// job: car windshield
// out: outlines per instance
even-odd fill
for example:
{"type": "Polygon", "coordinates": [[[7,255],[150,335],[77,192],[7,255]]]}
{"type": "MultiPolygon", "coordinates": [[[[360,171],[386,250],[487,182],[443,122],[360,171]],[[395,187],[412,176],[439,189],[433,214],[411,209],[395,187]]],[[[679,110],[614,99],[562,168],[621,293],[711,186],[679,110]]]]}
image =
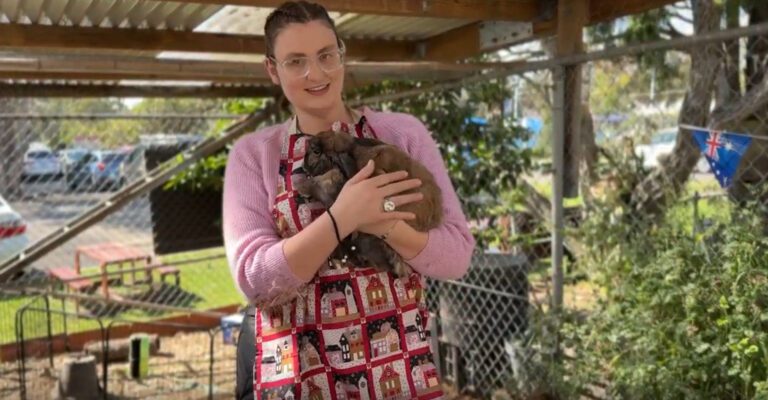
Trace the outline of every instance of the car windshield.
{"type": "Polygon", "coordinates": [[[32,159],[43,159],[47,158],[52,157],[52,153],[43,151],[34,151],[36,152],[32,152],[28,153],[28,157],[32,159]]]}

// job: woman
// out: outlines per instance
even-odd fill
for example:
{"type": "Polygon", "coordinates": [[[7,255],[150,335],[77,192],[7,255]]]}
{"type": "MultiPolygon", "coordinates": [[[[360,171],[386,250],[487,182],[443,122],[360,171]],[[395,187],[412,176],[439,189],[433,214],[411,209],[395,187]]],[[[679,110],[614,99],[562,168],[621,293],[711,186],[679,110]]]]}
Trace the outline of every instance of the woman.
{"type": "Polygon", "coordinates": [[[423,276],[449,280],[464,276],[475,244],[438,150],[424,125],[411,115],[349,109],[342,100],[344,77],[344,47],[325,8],[307,2],[289,2],[276,9],[267,19],[265,33],[267,56],[264,64],[272,81],[281,87],[296,114],[285,123],[264,128],[237,141],[229,155],[224,184],[223,219],[226,250],[233,278],[242,294],[254,305],[246,314],[238,345],[237,398],[252,398],[434,398],[440,395],[426,328],[428,314],[422,293],[423,276]],[[346,184],[332,207],[327,210],[293,192],[293,183],[304,177],[301,167],[306,137],[332,128],[363,137],[375,137],[400,147],[431,170],[443,193],[444,223],[430,232],[418,232],[402,221],[415,217],[411,214],[398,211],[395,207],[422,199],[420,194],[404,194],[421,183],[401,171],[372,177],[374,165],[366,166],[346,184]],[[330,269],[328,259],[340,240],[355,231],[379,235],[417,271],[410,277],[400,278],[362,266],[344,265],[330,269]]]}

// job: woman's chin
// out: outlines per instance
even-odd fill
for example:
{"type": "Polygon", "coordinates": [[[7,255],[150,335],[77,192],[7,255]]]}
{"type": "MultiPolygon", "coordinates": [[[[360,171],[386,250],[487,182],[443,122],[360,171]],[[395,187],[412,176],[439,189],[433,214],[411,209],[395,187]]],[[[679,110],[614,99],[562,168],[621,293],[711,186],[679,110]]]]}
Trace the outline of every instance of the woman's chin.
{"type": "Polygon", "coordinates": [[[307,110],[311,110],[317,112],[329,112],[339,105],[342,101],[340,94],[336,94],[335,96],[330,93],[326,93],[325,95],[317,97],[311,95],[307,95],[313,97],[302,96],[302,103],[301,107],[307,110]]]}

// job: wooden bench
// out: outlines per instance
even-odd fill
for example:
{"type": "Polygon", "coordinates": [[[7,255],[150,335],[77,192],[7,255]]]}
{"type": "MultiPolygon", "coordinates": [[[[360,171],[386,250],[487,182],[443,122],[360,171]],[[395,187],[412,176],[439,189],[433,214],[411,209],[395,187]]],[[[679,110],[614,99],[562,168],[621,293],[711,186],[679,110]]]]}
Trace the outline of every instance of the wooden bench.
{"type": "Polygon", "coordinates": [[[58,267],[48,270],[48,274],[62,281],[67,287],[76,291],[83,291],[93,286],[91,279],[82,277],[74,268],[68,267],[58,267]]]}
{"type": "MultiPolygon", "coordinates": [[[[93,286],[93,282],[91,279],[82,277],[74,268],[64,266],[50,269],[48,271],[49,275],[61,281],[64,285],[66,294],[71,290],[78,292],[82,292],[87,290],[93,286]]],[[[76,313],[79,313],[79,300],[75,299],[74,301],[76,306],[76,313]]]]}
{"type": "Polygon", "coordinates": [[[155,269],[159,272],[160,282],[165,283],[166,276],[172,275],[174,276],[175,284],[176,286],[180,286],[180,270],[173,266],[167,266],[163,265],[155,269]]]}

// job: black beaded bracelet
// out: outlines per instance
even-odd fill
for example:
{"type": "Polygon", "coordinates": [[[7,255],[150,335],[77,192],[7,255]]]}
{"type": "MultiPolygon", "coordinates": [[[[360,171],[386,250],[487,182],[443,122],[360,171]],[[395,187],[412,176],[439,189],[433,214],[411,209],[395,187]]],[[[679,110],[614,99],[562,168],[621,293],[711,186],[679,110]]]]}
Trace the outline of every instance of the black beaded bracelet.
{"type": "Polygon", "coordinates": [[[330,218],[332,222],[334,229],[335,234],[339,243],[340,245],[342,241],[339,232],[336,220],[335,219],[330,210],[331,209],[327,209],[326,211],[330,218]]]}

